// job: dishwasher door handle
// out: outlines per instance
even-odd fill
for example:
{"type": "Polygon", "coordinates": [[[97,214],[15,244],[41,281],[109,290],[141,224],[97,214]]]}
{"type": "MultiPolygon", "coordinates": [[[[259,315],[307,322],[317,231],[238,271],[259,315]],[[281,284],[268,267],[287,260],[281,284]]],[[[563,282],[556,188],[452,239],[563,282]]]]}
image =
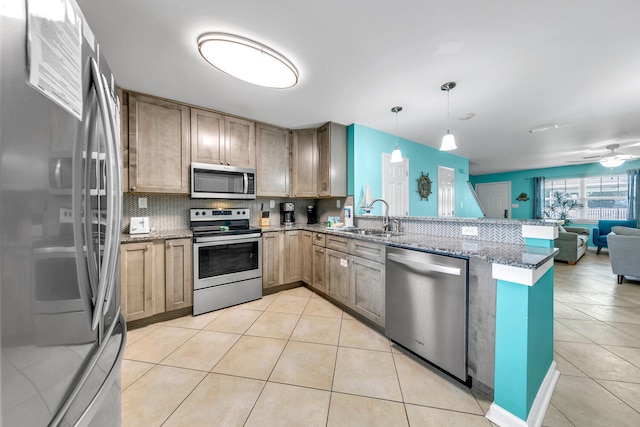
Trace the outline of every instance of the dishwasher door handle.
{"type": "Polygon", "coordinates": [[[387,254],[387,259],[402,264],[412,267],[412,268],[426,272],[437,272],[452,275],[461,276],[461,270],[460,268],[444,266],[439,264],[435,264],[426,262],[418,261],[414,259],[394,254],[387,254]]]}

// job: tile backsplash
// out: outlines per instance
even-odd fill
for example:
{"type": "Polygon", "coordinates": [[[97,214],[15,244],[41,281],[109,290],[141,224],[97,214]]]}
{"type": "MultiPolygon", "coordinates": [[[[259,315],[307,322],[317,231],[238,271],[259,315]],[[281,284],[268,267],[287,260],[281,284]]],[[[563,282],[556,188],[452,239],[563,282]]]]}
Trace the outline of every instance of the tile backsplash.
{"type": "Polygon", "coordinates": [[[202,199],[193,199],[185,195],[174,195],[147,193],[124,193],[123,198],[123,209],[122,232],[129,233],[130,217],[149,216],[152,231],[176,230],[189,228],[189,208],[249,208],[251,215],[251,225],[259,226],[260,213],[263,205],[265,211],[270,211],[270,223],[277,226],[280,222],[279,203],[284,202],[294,202],[296,207],[295,213],[296,223],[307,224],[307,206],[315,203],[318,208],[318,215],[321,222],[326,222],[328,216],[342,216],[345,198],[319,199],[260,198],[253,200],[202,199]],[[138,208],[138,198],[147,198],[147,208],[138,208]],[[275,201],[275,207],[270,209],[268,204],[271,200],[275,201]],[[336,208],[336,200],[340,200],[340,208],[336,208]]]}

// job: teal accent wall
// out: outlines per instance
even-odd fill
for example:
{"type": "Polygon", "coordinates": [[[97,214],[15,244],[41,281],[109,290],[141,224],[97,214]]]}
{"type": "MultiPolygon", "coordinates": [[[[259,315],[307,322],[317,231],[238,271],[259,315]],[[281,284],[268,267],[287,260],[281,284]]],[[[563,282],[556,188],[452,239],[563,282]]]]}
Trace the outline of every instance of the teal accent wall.
{"type": "MultiPolygon", "coordinates": [[[[449,167],[455,171],[456,217],[482,217],[481,211],[467,186],[469,162],[466,158],[450,153],[441,151],[406,139],[398,138],[398,145],[404,157],[409,159],[409,216],[433,217],[438,215],[438,166],[449,167]],[[423,171],[432,181],[432,193],[427,201],[421,200],[417,190],[417,180],[423,171]]],[[[382,194],[382,153],[391,153],[396,143],[396,136],[357,124],[352,124],[347,129],[348,146],[347,150],[348,164],[348,193],[354,196],[354,203],[356,207],[356,214],[361,214],[359,207],[363,198],[365,189],[368,183],[373,198],[379,198],[382,194]]],[[[371,212],[375,215],[382,215],[382,207],[376,204],[371,212]]]]}
{"type": "MultiPolygon", "coordinates": [[[[512,218],[517,219],[533,219],[533,177],[543,176],[549,179],[553,179],[569,177],[600,176],[611,174],[625,174],[627,170],[640,168],[640,160],[625,162],[625,163],[619,167],[611,169],[602,167],[599,163],[586,164],[580,165],[572,165],[550,168],[538,169],[482,175],[474,175],[470,176],[470,181],[474,186],[479,183],[486,183],[511,181],[512,197],[511,202],[519,204],[519,208],[512,208],[512,218]],[[527,194],[530,199],[525,202],[515,200],[523,192],[527,194]]],[[[584,226],[582,225],[572,224],[571,226],[584,226]]],[[[593,228],[592,224],[589,228],[593,228]]]]}
{"type": "Polygon", "coordinates": [[[496,301],[496,338],[494,400],[497,405],[526,421],[541,385],[553,361],[553,266],[531,287],[498,279],[496,301]]]}

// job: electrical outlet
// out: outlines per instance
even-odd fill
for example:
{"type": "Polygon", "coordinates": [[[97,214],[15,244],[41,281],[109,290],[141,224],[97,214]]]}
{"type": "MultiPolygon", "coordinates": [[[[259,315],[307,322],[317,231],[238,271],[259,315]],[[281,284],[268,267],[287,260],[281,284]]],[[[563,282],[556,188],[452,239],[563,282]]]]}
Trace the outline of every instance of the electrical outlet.
{"type": "Polygon", "coordinates": [[[276,208],[275,207],[275,200],[270,200],[270,205],[269,203],[270,209],[276,208]]]}
{"type": "Polygon", "coordinates": [[[341,207],[341,203],[340,199],[337,199],[336,202],[336,208],[340,208],[341,207]]]}
{"type": "Polygon", "coordinates": [[[138,208],[142,209],[146,209],[148,206],[146,197],[141,197],[139,198],[138,199],[138,208]]]}
{"type": "Polygon", "coordinates": [[[462,235],[477,236],[478,234],[478,228],[476,227],[465,227],[463,226],[461,231],[462,235]]]}

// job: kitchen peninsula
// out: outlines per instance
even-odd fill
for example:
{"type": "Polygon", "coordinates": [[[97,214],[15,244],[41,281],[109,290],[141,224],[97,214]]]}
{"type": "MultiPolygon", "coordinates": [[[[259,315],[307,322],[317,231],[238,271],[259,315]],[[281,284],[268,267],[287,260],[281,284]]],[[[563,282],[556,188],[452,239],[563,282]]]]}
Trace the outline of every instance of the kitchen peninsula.
{"type": "MultiPolygon", "coordinates": [[[[476,387],[493,390],[494,402],[487,416],[498,425],[533,425],[543,419],[559,374],[553,359],[553,257],[556,251],[553,247],[553,241],[557,236],[557,226],[543,221],[523,220],[395,217],[400,223],[400,232],[388,235],[362,234],[344,229],[303,225],[291,227],[272,227],[263,230],[266,236],[281,233],[307,234],[308,238],[296,243],[295,252],[317,263],[315,240],[329,241],[332,236],[342,240],[344,249],[336,251],[326,244],[326,251],[338,254],[343,261],[330,264],[326,254],[325,280],[330,281],[328,276],[353,260],[363,259],[349,251],[349,240],[369,243],[369,253],[377,246],[390,246],[469,259],[469,273],[468,344],[469,348],[468,371],[476,387]]],[[[310,285],[326,297],[383,328],[378,319],[384,319],[384,311],[375,317],[365,315],[377,311],[370,306],[363,317],[362,303],[379,303],[383,298],[365,295],[362,302],[358,301],[358,284],[350,283],[351,289],[342,289],[342,298],[331,289],[330,283],[321,283],[325,288],[316,286],[316,271],[306,274],[302,271],[297,277],[311,277],[310,285]]],[[[382,216],[356,216],[356,227],[365,230],[381,230],[382,216]]],[[[376,286],[375,275],[368,274],[369,286],[376,286]]],[[[265,251],[265,259],[271,256],[265,251]]],[[[375,271],[375,265],[368,270],[375,271]]]]}

